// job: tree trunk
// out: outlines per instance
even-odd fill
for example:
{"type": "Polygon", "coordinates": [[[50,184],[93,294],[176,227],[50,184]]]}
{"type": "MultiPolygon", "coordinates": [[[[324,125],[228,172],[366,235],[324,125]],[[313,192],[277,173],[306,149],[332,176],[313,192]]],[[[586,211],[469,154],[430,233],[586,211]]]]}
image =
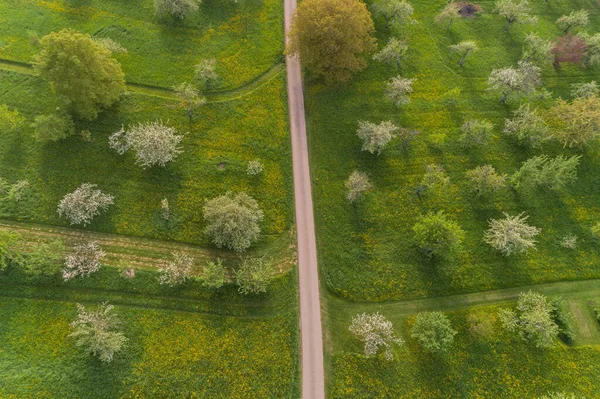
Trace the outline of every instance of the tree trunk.
{"type": "Polygon", "coordinates": [[[459,62],[459,65],[462,67],[467,56],[469,52],[470,51],[466,51],[463,56],[459,62]]]}
{"type": "Polygon", "coordinates": [[[446,29],[448,30],[446,31],[450,31],[451,26],[454,20],[452,18],[447,25],[446,29]]]}
{"type": "Polygon", "coordinates": [[[505,104],[508,96],[508,93],[503,93],[503,96],[500,101],[503,104],[505,104]]]}
{"type": "Polygon", "coordinates": [[[509,29],[509,25],[510,26],[512,22],[511,20],[507,18],[507,22],[504,28],[504,29],[507,33],[509,29]]]}

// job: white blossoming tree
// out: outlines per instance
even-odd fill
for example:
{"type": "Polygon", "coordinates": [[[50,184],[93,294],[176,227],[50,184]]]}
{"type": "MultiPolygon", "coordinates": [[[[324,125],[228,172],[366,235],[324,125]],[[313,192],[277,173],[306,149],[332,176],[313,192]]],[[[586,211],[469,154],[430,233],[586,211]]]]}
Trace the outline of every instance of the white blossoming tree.
{"type": "Polygon", "coordinates": [[[377,153],[379,155],[392,139],[394,135],[394,133],[400,129],[390,121],[384,121],[378,124],[366,121],[359,121],[358,124],[357,136],[363,141],[362,150],[373,154],[377,153]]]}
{"type": "Polygon", "coordinates": [[[90,242],[88,243],[75,245],[71,253],[68,254],[65,259],[65,265],[63,271],[63,279],[66,281],[78,276],[82,277],[86,277],[93,273],[97,272],[101,266],[101,261],[106,255],[97,242],[90,242]]]}
{"type": "Polygon", "coordinates": [[[163,259],[161,266],[159,268],[159,273],[158,280],[161,285],[175,286],[184,283],[190,276],[194,262],[193,258],[184,252],[180,251],[172,253],[172,259],[163,259]]]}
{"type": "Polygon", "coordinates": [[[73,192],[65,195],[58,205],[58,210],[59,216],[68,218],[71,224],[81,224],[85,226],[90,223],[92,219],[102,211],[105,211],[108,207],[114,203],[114,196],[107,194],[96,188],[96,184],[84,183],[73,192]]]}
{"type": "Polygon", "coordinates": [[[370,357],[376,355],[382,348],[385,359],[390,360],[393,358],[392,347],[393,344],[400,345],[404,344],[403,340],[395,336],[392,323],[379,313],[371,314],[364,313],[354,316],[349,329],[356,337],[364,343],[364,352],[366,357],[370,357]]]}
{"type": "Polygon", "coordinates": [[[514,253],[525,252],[530,249],[535,247],[536,242],[535,237],[542,231],[538,227],[531,226],[526,223],[528,216],[522,217],[523,213],[516,216],[511,216],[504,212],[505,219],[491,219],[489,222],[489,229],[485,232],[484,241],[507,256],[514,253]]]}

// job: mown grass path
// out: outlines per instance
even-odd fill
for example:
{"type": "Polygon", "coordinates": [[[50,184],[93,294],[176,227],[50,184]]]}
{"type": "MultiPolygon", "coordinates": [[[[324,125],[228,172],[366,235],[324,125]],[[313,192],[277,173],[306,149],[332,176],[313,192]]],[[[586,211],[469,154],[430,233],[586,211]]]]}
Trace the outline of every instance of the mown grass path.
{"type": "MultiPolygon", "coordinates": [[[[212,103],[236,100],[250,94],[282,73],[286,65],[282,62],[278,62],[265,72],[248,82],[236,88],[227,90],[210,92],[204,93],[208,103],[212,103]]],[[[127,81],[126,85],[128,90],[134,93],[144,95],[162,98],[169,100],[177,100],[177,96],[172,89],[163,87],[146,85],[127,81]]],[[[0,69],[2,69],[25,74],[34,75],[34,71],[31,65],[27,63],[14,61],[5,59],[0,59],[0,69]]]]}

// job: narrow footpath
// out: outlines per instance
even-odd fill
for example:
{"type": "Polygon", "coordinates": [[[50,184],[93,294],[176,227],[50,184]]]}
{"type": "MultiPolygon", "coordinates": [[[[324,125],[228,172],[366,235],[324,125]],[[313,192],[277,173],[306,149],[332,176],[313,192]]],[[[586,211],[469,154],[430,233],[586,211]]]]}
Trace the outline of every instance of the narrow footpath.
{"type": "MultiPolygon", "coordinates": [[[[293,57],[287,56],[286,60],[288,99],[292,145],[293,169],[296,223],[297,229],[300,307],[301,347],[302,390],[302,399],[324,399],[324,370],[321,313],[313,209],[306,128],[301,71],[299,60],[293,57]]],[[[285,26],[286,33],[290,28],[292,16],[296,7],[296,0],[284,0],[285,26]]]]}

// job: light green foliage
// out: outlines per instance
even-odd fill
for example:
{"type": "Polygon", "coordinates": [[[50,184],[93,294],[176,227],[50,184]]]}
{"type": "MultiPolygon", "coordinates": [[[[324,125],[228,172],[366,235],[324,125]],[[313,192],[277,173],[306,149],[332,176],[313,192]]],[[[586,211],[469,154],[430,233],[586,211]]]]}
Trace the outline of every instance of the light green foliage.
{"type": "Polygon", "coordinates": [[[518,110],[514,111],[512,119],[505,119],[505,126],[503,133],[510,137],[516,138],[521,144],[530,146],[534,148],[539,148],[543,142],[551,138],[550,129],[544,120],[539,114],[537,108],[532,109],[529,104],[522,104],[518,110]]]}
{"type": "Polygon", "coordinates": [[[47,243],[39,243],[29,252],[24,254],[22,262],[21,261],[23,271],[27,274],[34,276],[52,276],[57,274],[62,270],[64,259],[65,247],[63,241],[59,240],[55,240],[47,243]]]}
{"type": "Polygon", "coordinates": [[[591,35],[585,32],[584,32],[579,35],[584,41],[587,47],[585,52],[584,59],[584,63],[587,67],[591,67],[596,65],[600,63],[600,33],[598,33],[591,35]]]}
{"type": "Polygon", "coordinates": [[[552,315],[554,308],[553,304],[543,295],[535,292],[529,291],[520,294],[517,305],[516,311],[505,309],[500,310],[499,317],[503,325],[506,330],[519,336],[524,340],[534,343],[536,347],[542,348],[552,346],[559,331],[557,324],[553,320],[552,315]]]}
{"type": "Polygon", "coordinates": [[[551,110],[554,122],[557,127],[554,133],[554,138],[563,144],[564,147],[577,147],[581,148],[590,144],[600,136],[600,97],[588,97],[586,98],[576,98],[569,102],[559,99],[551,110]]]}
{"type": "Polygon", "coordinates": [[[35,118],[33,125],[35,132],[35,136],[37,140],[42,142],[62,140],[74,134],[75,132],[75,126],[73,121],[69,115],[65,113],[61,113],[59,114],[40,115],[35,118]]]}
{"type": "Polygon", "coordinates": [[[464,232],[457,223],[448,217],[442,210],[436,213],[430,212],[420,218],[418,222],[413,226],[414,238],[418,246],[429,256],[438,256],[442,257],[453,253],[459,250],[465,235],[464,232]]]}
{"type": "Polygon", "coordinates": [[[40,41],[42,50],[33,63],[40,76],[50,82],[54,91],[66,102],[68,109],[80,118],[91,120],[97,117],[99,111],[110,106],[117,101],[125,89],[124,75],[118,62],[111,57],[111,52],[103,46],[95,42],[89,35],[80,33],[70,29],[65,29],[59,32],[55,32],[43,37],[40,41]]]}
{"type": "Polygon", "coordinates": [[[217,289],[222,287],[226,281],[226,272],[222,259],[218,258],[216,261],[208,261],[203,269],[200,279],[204,287],[213,288],[217,289]]]}
{"type": "Polygon", "coordinates": [[[18,249],[21,244],[23,240],[20,234],[11,232],[7,230],[0,229],[0,272],[6,269],[9,264],[13,262],[20,263],[20,255],[18,249]]]}
{"type": "Polygon", "coordinates": [[[574,156],[567,158],[561,155],[555,158],[550,158],[545,155],[533,157],[524,162],[520,169],[511,176],[511,182],[517,190],[528,190],[540,188],[558,191],[577,180],[577,169],[581,156],[574,156]]]}
{"type": "Polygon", "coordinates": [[[386,45],[377,53],[373,57],[373,59],[379,62],[384,62],[389,64],[393,64],[397,67],[399,67],[402,61],[406,56],[408,50],[408,46],[405,40],[400,40],[394,37],[391,37],[386,45]]]}
{"type": "Polygon", "coordinates": [[[506,256],[516,253],[522,253],[526,252],[530,249],[535,248],[536,244],[535,237],[542,231],[538,227],[531,226],[526,223],[528,216],[522,216],[524,213],[514,216],[504,213],[505,219],[491,219],[489,222],[489,229],[485,232],[483,241],[502,253],[506,256]]]}
{"type": "Polygon", "coordinates": [[[540,68],[529,62],[519,61],[517,68],[510,67],[501,69],[493,69],[488,80],[488,89],[500,91],[504,96],[500,99],[501,103],[505,103],[510,95],[515,94],[515,95],[526,96],[534,93],[537,87],[541,85],[541,77],[540,68]]]}
{"type": "Polygon", "coordinates": [[[573,27],[578,27],[587,25],[589,22],[589,15],[588,11],[584,10],[577,10],[573,11],[568,15],[561,16],[556,22],[560,29],[562,29],[565,34],[573,27]]]}
{"type": "Polygon", "coordinates": [[[536,34],[530,31],[524,39],[522,60],[539,66],[550,65],[554,59],[552,52],[554,45],[550,39],[544,40],[536,34]]]}
{"type": "Polygon", "coordinates": [[[373,5],[376,15],[380,15],[384,17],[386,23],[385,27],[387,28],[391,27],[398,28],[404,25],[409,25],[416,22],[413,18],[414,8],[407,0],[377,0],[373,5]]]}
{"type": "Polygon", "coordinates": [[[425,189],[428,191],[433,192],[438,194],[444,191],[450,184],[450,178],[441,166],[434,164],[429,164],[425,166],[425,173],[421,181],[421,184],[418,191],[419,194],[421,190],[425,189]]]}
{"type": "Polygon", "coordinates": [[[478,197],[489,195],[501,189],[506,187],[507,174],[498,174],[492,165],[483,165],[467,171],[466,176],[470,183],[474,194],[478,197]]]}
{"type": "Polygon", "coordinates": [[[478,50],[478,44],[474,41],[468,40],[466,41],[462,41],[457,44],[448,46],[451,52],[457,53],[462,56],[458,64],[462,67],[466,58],[469,53],[474,52],[478,50]]]}
{"type": "Polygon", "coordinates": [[[590,228],[592,234],[595,238],[600,239],[600,221],[593,226],[592,225],[591,230],[590,228]]]}
{"type": "Polygon", "coordinates": [[[494,334],[495,330],[495,326],[497,321],[496,315],[486,312],[482,310],[473,310],[468,313],[467,319],[469,327],[469,331],[474,337],[482,339],[487,339],[494,334]]]}
{"type": "Polygon", "coordinates": [[[195,109],[206,104],[206,98],[200,95],[197,89],[190,83],[181,83],[173,88],[176,94],[180,101],[180,106],[187,111],[188,118],[192,121],[193,115],[195,109]]]}
{"type": "Polygon", "coordinates": [[[362,198],[365,192],[369,191],[372,187],[372,184],[370,182],[366,173],[355,170],[351,174],[347,180],[346,179],[345,185],[347,192],[347,198],[349,202],[354,202],[362,198]]]}
{"type": "Polygon", "coordinates": [[[0,134],[10,133],[20,129],[25,122],[25,118],[19,114],[18,110],[10,110],[6,104],[0,104],[0,134]]]}
{"type": "Polygon", "coordinates": [[[348,81],[353,74],[364,69],[367,65],[363,56],[376,48],[376,41],[373,36],[374,27],[371,16],[364,3],[359,0],[305,0],[300,3],[293,18],[289,34],[288,54],[299,55],[302,61],[302,65],[310,72],[311,76],[317,79],[323,79],[326,84],[331,84],[348,81]]]}
{"type": "Polygon", "coordinates": [[[170,259],[163,259],[161,266],[158,269],[159,273],[158,280],[161,285],[167,285],[171,287],[182,284],[190,277],[191,271],[194,264],[194,258],[182,251],[172,252],[170,259]]]}
{"type": "Polygon", "coordinates": [[[450,349],[457,331],[453,329],[450,320],[441,312],[422,312],[416,315],[411,331],[411,337],[416,339],[423,348],[431,352],[445,352],[450,349]]]}
{"type": "Polygon", "coordinates": [[[6,192],[4,199],[14,202],[18,202],[22,200],[31,190],[31,186],[30,182],[26,179],[15,182],[15,183],[10,186],[6,192]]]}
{"type": "Polygon", "coordinates": [[[208,225],[204,231],[212,240],[215,245],[220,248],[224,246],[238,252],[242,252],[251,246],[252,243],[258,239],[260,232],[260,223],[263,219],[264,215],[257,202],[247,194],[243,192],[236,194],[228,191],[227,193],[207,201],[204,207],[204,217],[208,225]]]}
{"type": "Polygon", "coordinates": [[[379,155],[392,139],[399,128],[390,121],[384,121],[379,124],[366,121],[359,121],[358,124],[357,136],[363,141],[362,150],[370,153],[379,155]]]}
{"type": "Polygon", "coordinates": [[[397,76],[392,78],[387,84],[385,92],[386,97],[394,103],[398,107],[405,105],[410,103],[410,99],[408,95],[413,92],[413,84],[415,79],[402,78],[401,76],[397,76]]]}
{"type": "Polygon", "coordinates": [[[127,49],[122,46],[117,42],[109,38],[101,37],[93,37],[93,40],[97,43],[101,45],[114,54],[125,54],[128,52],[127,49]]]}
{"type": "Polygon", "coordinates": [[[168,16],[172,16],[180,19],[184,19],[188,14],[198,11],[201,4],[203,0],[154,0],[155,14],[160,17],[168,16]]]}
{"type": "Polygon", "coordinates": [[[532,24],[537,22],[537,18],[530,15],[530,8],[528,0],[499,0],[495,2],[495,11],[506,19],[506,24],[504,29],[507,31],[512,23],[530,23],[532,24]]]}
{"type": "Polygon", "coordinates": [[[468,120],[461,127],[461,134],[459,137],[459,141],[464,148],[475,146],[482,146],[488,144],[492,137],[493,125],[490,121],[484,120],[468,120]]]}
{"type": "Polygon", "coordinates": [[[449,30],[454,21],[461,18],[461,15],[459,14],[460,8],[455,2],[448,2],[435,18],[435,22],[440,23],[446,23],[446,29],[449,30]]]}
{"type": "Polygon", "coordinates": [[[264,168],[260,160],[255,159],[257,160],[252,160],[248,162],[247,166],[246,171],[248,175],[255,176],[260,174],[263,172],[264,168]]]}
{"type": "Polygon", "coordinates": [[[384,356],[387,360],[393,359],[392,344],[403,345],[403,340],[395,336],[392,323],[379,313],[370,314],[364,313],[355,315],[352,319],[352,323],[349,327],[349,331],[353,333],[357,338],[364,342],[364,352],[366,357],[374,356],[378,353],[380,348],[383,348],[384,356]]]}
{"type": "Polygon", "coordinates": [[[595,97],[600,94],[600,90],[595,80],[590,82],[580,83],[575,83],[571,85],[571,96],[575,98],[586,98],[595,97]]]}
{"type": "Polygon", "coordinates": [[[76,346],[84,348],[88,354],[96,356],[103,362],[111,362],[115,354],[124,349],[128,340],[120,330],[120,322],[117,317],[112,311],[115,306],[104,303],[94,310],[88,312],[82,304],[77,304],[78,310],[78,316],[76,320],[71,323],[72,332],[69,336],[75,340],[76,346]]]}
{"type": "Polygon", "coordinates": [[[539,399],[586,399],[585,397],[581,396],[576,396],[576,395],[572,393],[562,392],[551,392],[536,398],[539,399]]]}
{"type": "Polygon", "coordinates": [[[245,258],[239,270],[237,270],[235,274],[239,292],[245,294],[256,294],[266,292],[269,284],[274,276],[274,270],[271,260],[266,260],[264,258],[245,258]]]}
{"type": "Polygon", "coordinates": [[[553,309],[551,317],[558,327],[558,337],[562,339],[565,343],[571,344],[574,340],[573,317],[572,313],[568,310],[568,304],[566,300],[559,296],[549,298],[553,309]]]}
{"type": "Polygon", "coordinates": [[[208,89],[213,89],[219,85],[221,79],[216,70],[216,61],[213,57],[213,59],[204,59],[199,62],[195,67],[195,74],[194,81],[198,86],[201,92],[208,89]]]}
{"type": "Polygon", "coordinates": [[[577,243],[578,237],[574,235],[570,234],[565,236],[561,239],[560,244],[563,248],[571,249],[575,249],[577,247],[577,243]]]}

